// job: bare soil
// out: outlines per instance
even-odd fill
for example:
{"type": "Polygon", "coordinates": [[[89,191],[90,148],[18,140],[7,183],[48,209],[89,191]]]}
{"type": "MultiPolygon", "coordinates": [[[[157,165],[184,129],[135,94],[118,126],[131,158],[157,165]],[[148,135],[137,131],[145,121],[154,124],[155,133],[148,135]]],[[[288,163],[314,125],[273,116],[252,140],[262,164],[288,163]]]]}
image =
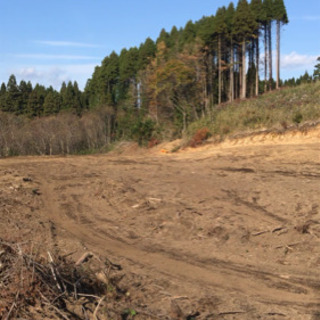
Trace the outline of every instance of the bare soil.
{"type": "Polygon", "coordinates": [[[119,283],[126,291],[126,307],[136,312],[135,319],[313,319],[320,319],[320,144],[319,135],[300,134],[281,138],[254,138],[174,153],[165,152],[170,146],[160,146],[151,151],[114,153],[109,155],[62,157],[29,157],[4,159],[0,160],[0,222],[1,237],[17,241],[28,239],[56,249],[65,254],[72,253],[75,260],[89,250],[124,267],[119,274],[119,283]]]}

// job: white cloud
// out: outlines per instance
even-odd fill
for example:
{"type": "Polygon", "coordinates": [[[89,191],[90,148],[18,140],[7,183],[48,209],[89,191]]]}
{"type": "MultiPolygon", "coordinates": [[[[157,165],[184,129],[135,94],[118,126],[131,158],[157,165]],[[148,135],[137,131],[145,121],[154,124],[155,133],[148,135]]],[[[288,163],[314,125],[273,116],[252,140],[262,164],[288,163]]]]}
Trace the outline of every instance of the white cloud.
{"type": "Polygon", "coordinates": [[[30,81],[34,84],[38,83],[47,86],[53,86],[54,88],[59,90],[63,81],[67,82],[70,81],[77,81],[80,89],[83,89],[87,81],[92,75],[97,64],[78,64],[76,65],[64,65],[58,66],[40,65],[36,67],[22,67],[18,69],[10,70],[9,74],[15,74],[18,81],[23,80],[30,81]]]}
{"type": "Polygon", "coordinates": [[[73,47],[92,48],[97,48],[102,47],[99,45],[87,43],[78,42],[66,41],[51,41],[45,40],[43,41],[33,41],[36,43],[49,46],[60,47],[73,47]]]}
{"type": "Polygon", "coordinates": [[[14,56],[18,58],[31,59],[51,60],[99,60],[100,58],[92,56],[76,55],[70,55],[52,54],[17,54],[14,56]]]}
{"type": "Polygon", "coordinates": [[[307,69],[309,68],[313,68],[316,63],[317,58],[318,56],[304,54],[300,54],[294,51],[289,54],[283,55],[281,57],[281,68],[288,69],[299,69],[303,68],[307,69]]]}

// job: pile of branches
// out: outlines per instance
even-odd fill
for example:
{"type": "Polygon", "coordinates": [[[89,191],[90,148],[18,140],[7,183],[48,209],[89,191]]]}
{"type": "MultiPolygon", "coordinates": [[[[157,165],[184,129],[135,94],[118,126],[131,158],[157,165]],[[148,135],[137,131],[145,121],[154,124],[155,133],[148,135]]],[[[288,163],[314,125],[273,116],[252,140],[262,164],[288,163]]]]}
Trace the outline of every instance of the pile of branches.
{"type": "Polygon", "coordinates": [[[35,249],[29,244],[8,243],[0,238],[0,319],[62,319],[69,320],[75,319],[94,320],[103,319],[103,301],[109,299],[108,292],[113,291],[115,295],[120,294],[116,284],[110,282],[109,274],[111,269],[122,269],[117,265],[113,264],[108,260],[102,263],[104,267],[98,273],[86,263],[94,255],[87,253],[76,262],[68,261],[66,256],[54,258],[48,250],[45,255],[34,253],[35,249]],[[112,285],[113,290],[109,290],[112,285]]]}

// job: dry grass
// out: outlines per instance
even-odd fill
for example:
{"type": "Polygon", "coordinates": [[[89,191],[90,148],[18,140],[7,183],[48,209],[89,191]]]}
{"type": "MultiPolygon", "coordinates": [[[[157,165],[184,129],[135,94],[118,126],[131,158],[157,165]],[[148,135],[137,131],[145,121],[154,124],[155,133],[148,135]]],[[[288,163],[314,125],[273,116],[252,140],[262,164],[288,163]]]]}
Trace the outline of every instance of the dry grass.
{"type": "Polygon", "coordinates": [[[190,125],[189,130],[189,137],[191,137],[201,128],[207,127],[214,137],[225,137],[230,135],[258,130],[267,129],[284,130],[293,126],[297,127],[307,121],[318,121],[320,118],[320,82],[305,84],[292,88],[284,88],[278,91],[274,91],[255,98],[242,101],[237,101],[231,104],[226,104],[215,108],[211,117],[202,119],[190,125]]]}

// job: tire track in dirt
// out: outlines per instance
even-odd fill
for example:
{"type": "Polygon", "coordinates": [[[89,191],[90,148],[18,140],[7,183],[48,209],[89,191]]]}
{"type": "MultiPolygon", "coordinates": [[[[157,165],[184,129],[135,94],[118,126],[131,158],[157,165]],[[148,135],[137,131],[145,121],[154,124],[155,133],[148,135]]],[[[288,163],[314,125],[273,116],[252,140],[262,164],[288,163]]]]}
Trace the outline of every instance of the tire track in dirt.
{"type": "Polygon", "coordinates": [[[127,244],[119,237],[110,237],[110,235],[102,231],[96,232],[92,230],[92,226],[87,227],[85,224],[80,224],[72,217],[63,215],[59,206],[59,200],[54,197],[55,192],[50,186],[50,181],[42,181],[41,183],[46,212],[50,218],[61,228],[67,230],[70,235],[90,247],[95,251],[103,255],[109,252],[121,258],[127,259],[142,266],[142,268],[160,276],[179,279],[180,283],[189,284],[184,288],[187,292],[194,291],[195,286],[197,291],[202,287],[219,289],[219,291],[233,292],[253,296],[259,301],[266,303],[276,303],[276,297],[283,294],[283,289],[285,289],[285,297],[282,301],[283,304],[294,306],[299,304],[303,296],[303,300],[310,305],[316,305],[318,301],[307,294],[311,287],[303,285],[298,286],[280,278],[279,276],[261,271],[252,270],[247,266],[239,265],[237,266],[228,261],[222,261],[218,259],[204,262],[195,261],[193,256],[185,257],[176,252],[171,252],[162,248],[141,248],[127,244]],[[276,289],[274,284],[282,282],[283,286],[278,286],[276,289]]]}
{"type": "Polygon", "coordinates": [[[268,211],[263,207],[251,202],[245,200],[240,198],[234,191],[230,190],[224,190],[228,196],[229,198],[233,199],[236,205],[240,204],[245,206],[251,209],[253,209],[254,212],[259,212],[259,213],[264,215],[265,216],[270,217],[274,220],[283,223],[287,223],[288,221],[288,219],[283,218],[273,213],[268,211]]]}
{"type": "MultiPolygon", "coordinates": [[[[248,319],[245,315],[240,318],[240,313],[253,311],[263,319],[282,313],[286,319],[315,319],[320,310],[318,276],[318,229],[311,229],[302,234],[294,228],[319,219],[318,185],[316,179],[293,174],[285,175],[276,172],[316,172],[318,154],[301,147],[299,152],[307,150],[308,156],[297,154],[294,148],[281,148],[268,154],[271,159],[261,156],[265,150],[256,148],[248,157],[241,147],[223,155],[193,159],[191,155],[172,157],[137,157],[118,159],[100,156],[41,159],[14,159],[11,163],[30,172],[39,183],[43,205],[41,212],[51,220],[55,227],[55,237],[78,242],[104,257],[112,256],[120,259],[126,271],[160,281],[164,289],[174,295],[186,295],[195,301],[202,301],[207,296],[219,297],[221,306],[217,307],[225,317],[237,314],[236,319],[248,319]],[[284,164],[283,160],[287,160],[291,151],[297,163],[284,164]],[[160,202],[153,206],[148,203],[151,196],[160,202]],[[280,226],[284,230],[275,233],[271,231],[280,226]],[[273,163],[273,153],[277,158],[273,163]],[[298,159],[305,159],[304,164],[298,159]]],[[[316,223],[309,228],[318,228],[316,223]]]]}

